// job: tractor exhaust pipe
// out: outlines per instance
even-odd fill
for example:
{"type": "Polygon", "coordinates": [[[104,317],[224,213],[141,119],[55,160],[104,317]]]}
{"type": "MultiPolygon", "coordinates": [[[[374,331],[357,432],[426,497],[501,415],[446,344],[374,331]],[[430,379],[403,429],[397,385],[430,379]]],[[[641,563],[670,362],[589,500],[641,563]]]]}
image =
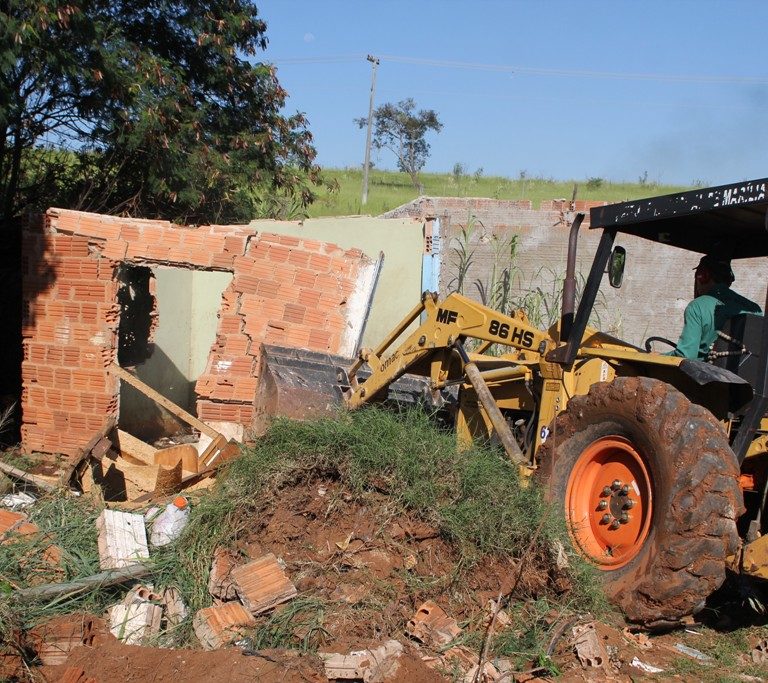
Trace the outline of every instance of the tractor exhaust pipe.
{"type": "Polygon", "coordinates": [[[579,229],[585,217],[584,213],[577,213],[569,233],[566,274],[563,285],[562,306],[560,330],[560,342],[566,342],[570,334],[573,324],[575,312],[576,284],[575,272],[576,268],[576,257],[578,234],[579,229]]]}

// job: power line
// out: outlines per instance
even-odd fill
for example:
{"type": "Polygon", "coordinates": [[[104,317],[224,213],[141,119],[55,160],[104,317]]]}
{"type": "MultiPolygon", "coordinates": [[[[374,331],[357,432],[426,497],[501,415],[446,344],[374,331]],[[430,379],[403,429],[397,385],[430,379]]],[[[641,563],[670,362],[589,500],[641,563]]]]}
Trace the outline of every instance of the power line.
{"type": "MultiPolygon", "coordinates": [[[[653,81],[676,83],[722,84],[768,85],[768,77],[688,75],[581,70],[563,69],[547,69],[514,65],[490,64],[388,55],[381,55],[380,61],[438,68],[459,69],[520,74],[519,75],[620,80],[653,81]]],[[[316,64],[357,62],[365,59],[365,54],[317,57],[297,58],[283,58],[268,60],[276,64],[316,64]]]]}
{"type": "Polygon", "coordinates": [[[276,64],[308,64],[342,62],[355,62],[366,59],[366,55],[359,54],[353,55],[343,55],[318,57],[296,58],[288,58],[266,59],[265,61],[276,64]]]}
{"type": "MultiPolygon", "coordinates": [[[[700,102],[651,100],[643,98],[591,97],[580,106],[583,108],[589,106],[642,108],[712,110],[737,111],[753,111],[755,106],[742,102],[706,101],[700,102]]],[[[462,97],[468,100],[500,101],[549,106],[553,104],[562,104],[563,98],[559,96],[532,96],[513,93],[506,94],[497,92],[478,92],[439,90],[418,88],[411,92],[413,96],[434,96],[455,98],[462,97]]],[[[312,82],[308,83],[294,84],[293,90],[345,93],[359,93],[359,87],[337,83],[331,84],[312,82]]],[[[402,95],[402,89],[383,88],[376,91],[391,96],[398,97],[402,95]]]]}

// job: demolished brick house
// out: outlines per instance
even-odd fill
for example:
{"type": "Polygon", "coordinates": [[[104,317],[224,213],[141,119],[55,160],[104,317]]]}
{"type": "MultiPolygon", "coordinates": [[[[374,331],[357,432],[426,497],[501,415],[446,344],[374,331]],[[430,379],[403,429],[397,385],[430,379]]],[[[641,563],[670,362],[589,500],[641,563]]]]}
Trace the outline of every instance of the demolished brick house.
{"type": "MultiPolygon", "coordinates": [[[[108,370],[113,363],[138,366],[152,354],[158,319],[156,274],[164,268],[223,274],[227,281],[207,296],[218,301],[209,315],[213,320],[213,341],[204,351],[204,367],[190,383],[190,407],[202,420],[245,429],[251,424],[254,394],[259,375],[258,360],[260,342],[276,343],[350,356],[360,341],[365,311],[370,304],[378,264],[356,249],[343,249],[328,242],[257,232],[247,226],[219,226],[183,227],[164,221],[122,218],[58,209],[30,218],[22,234],[23,337],[21,438],[23,450],[74,456],[94,434],[120,413],[121,396],[118,378],[108,370]]],[[[192,295],[173,284],[173,294],[183,300],[192,295]]]]}

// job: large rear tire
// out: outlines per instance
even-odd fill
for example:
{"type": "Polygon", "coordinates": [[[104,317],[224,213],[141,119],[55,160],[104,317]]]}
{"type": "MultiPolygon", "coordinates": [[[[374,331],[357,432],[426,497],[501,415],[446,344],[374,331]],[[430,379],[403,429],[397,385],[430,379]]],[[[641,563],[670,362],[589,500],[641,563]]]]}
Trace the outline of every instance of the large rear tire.
{"type": "Polygon", "coordinates": [[[539,477],[549,499],[562,507],[574,549],[598,567],[606,593],[630,621],[651,627],[673,624],[701,608],[706,598],[724,582],[726,558],[739,548],[736,520],[744,509],[738,481],[739,468],[722,425],[704,408],[690,402],[684,395],[663,381],[631,377],[594,385],[586,395],[574,397],[550,427],[548,437],[539,450],[539,477]]]}

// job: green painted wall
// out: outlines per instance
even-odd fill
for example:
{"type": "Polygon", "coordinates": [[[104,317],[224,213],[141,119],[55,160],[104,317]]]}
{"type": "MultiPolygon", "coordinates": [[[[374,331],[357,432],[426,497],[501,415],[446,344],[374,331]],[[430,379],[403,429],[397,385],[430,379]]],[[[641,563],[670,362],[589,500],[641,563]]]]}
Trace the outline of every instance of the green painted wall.
{"type": "MultiPolygon", "coordinates": [[[[155,267],[151,269],[155,277],[158,318],[153,353],[147,360],[136,368],[136,374],[140,379],[183,408],[194,414],[194,384],[205,368],[216,331],[218,310],[221,304],[221,294],[233,277],[229,272],[196,271],[183,268],[155,267]]],[[[152,437],[163,432],[163,418],[155,403],[130,386],[122,382],[120,417],[121,426],[138,436],[152,437]]]]}
{"type": "Polygon", "coordinates": [[[188,379],[193,383],[198,379],[205,369],[215,337],[218,323],[218,314],[221,307],[221,297],[223,292],[229,285],[234,275],[230,272],[206,271],[192,271],[191,292],[191,305],[190,316],[191,320],[190,357],[190,362],[187,374],[188,379]]]}

